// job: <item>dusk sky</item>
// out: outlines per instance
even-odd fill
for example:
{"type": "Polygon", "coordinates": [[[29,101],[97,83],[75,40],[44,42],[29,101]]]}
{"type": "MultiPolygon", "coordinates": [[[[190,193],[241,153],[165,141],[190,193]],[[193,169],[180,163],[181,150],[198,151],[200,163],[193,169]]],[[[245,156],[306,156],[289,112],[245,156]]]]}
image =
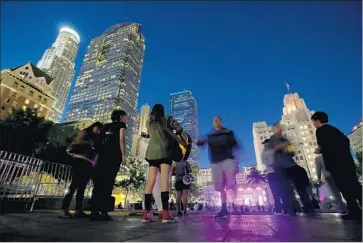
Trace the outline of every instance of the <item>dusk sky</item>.
{"type": "MultiPolygon", "coordinates": [[[[281,119],[283,97],[286,92],[284,80],[289,80],[292,92],[298,92],[311,110],[323,110],[329,114],[331,123],[347,134],[362,116],[362,1],[291,2],[287,1],[277,2],[268,1],[254,2],[167,2],[71,2],[30,2],[1,2],[1,69],[14,67],[30,61],[36,64],[46,50],[55,40],[61,26],[67,25],[75,29],[81,37],[81,41],[76,63],[76,80],[87,46],[92,38],[99,36],[111,25],[123,22],[136,22],[142,24],[142,31],[145,37],[146,46],[139,101],[139,107],[146,102],[150,105],[161,102],[169,109],[169,94],[187,89],[192,91],[198,103],[199,115],[199,131],[201,135],[212,129],[211,118],[217,114],[224,119],[224,125],[233,130],[245,148],[247,156],[240,166],[252,165],[256,164],[252,134],[252,123],[258,121],[264,121],[271,124],[281,119]]],[[[209,167],[206,150],[201,150],[201,167],[209,167]]]]}

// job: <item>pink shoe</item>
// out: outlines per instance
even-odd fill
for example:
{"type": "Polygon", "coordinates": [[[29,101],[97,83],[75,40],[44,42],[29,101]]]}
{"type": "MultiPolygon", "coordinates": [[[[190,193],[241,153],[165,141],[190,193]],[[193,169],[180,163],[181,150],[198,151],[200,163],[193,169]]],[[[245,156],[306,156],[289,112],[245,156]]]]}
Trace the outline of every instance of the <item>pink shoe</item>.
{"type": "Polygon", "coordinates": [[[152,222],[153,216],[153,215],[152,211],[143,210],[142,217],[142,221],[143,223],[147,223],[152,222]]]}

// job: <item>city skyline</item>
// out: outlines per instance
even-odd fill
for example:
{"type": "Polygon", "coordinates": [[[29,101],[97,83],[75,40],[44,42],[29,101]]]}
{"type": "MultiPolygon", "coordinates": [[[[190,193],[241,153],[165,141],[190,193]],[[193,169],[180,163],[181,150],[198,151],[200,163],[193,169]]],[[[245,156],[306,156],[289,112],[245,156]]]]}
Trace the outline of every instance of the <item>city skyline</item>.
{"type": "MultiPolygon", "coordinates": [[[[156,103],[161,103],[168,107],[170,93],[176,90],[190,89],[198,101],[199,111],[199,134],[204,134],[212,129],[211,120],[214,115],[219,115],[223,118],[225,126],[233,129],[247,152],[247,158],[243,165],[255,164],[255,159],[251,126],[254,121],[265,120],[270,124],[280,119],[281,109],[281,98],[285,92],[284,79],[290,80],[291,90],[300,94],[306,100],[311,110],[325,110],[330,116],[331,123],[341,129],[346,135],[350,133],[352,128],[361,118],[361,35],[361,2],[326,2],[322,3],[308,2],[246,2],[224,3],[212,2],[206,3],[154,3],[109,2],[105,3],[68,3],[46,2],[32,3],[2,2],[1,69],[16,67],[30,60],[34,62],[40,59],[43,52],[53,42],[59,25],[67,25],[75,29],[82,37],[76,62],[76,76],[79,75],[81,62],[85,54],[88,43],[111,25],[124,22],[123,16],[127,16],[129,22],[142,23],[147,45],[139,101],[147,101],[151,106],[156,103]],[[108,13],[106,19],[89,19],[90,15],[97,15],[101,10],[108,13]],[[15,11],[24,17],[14,19],[11,14],[15,11]],[[35,26],[41,24],[43,28],[23,28],[24,25],[35,26]],[[305,12],[311,13],[307,19],[305,12]],[[43,21],[44,17],[53,21],[43,21]],[[19,33],[13,29],[23,29],[19,33]],[[189,17],[185,18],[186,11],[189,17]]],[[[200,150],[201,167],[210,166],[204,150],[200,150]]]]}
{"type": "Polygon", "coordinates": [[[119,23],[108,27],[101,35],[94,38],[90,41],[86,54],[83,59],[81,69],[76,81],[75,86],[71,95],[69,104],[66,110],[66,121],[73,121],[88,118],[105,123],[111,121],[111,114],[113,109],[122,109],[128,114],[126,138],[126,153],[131,152],[133,133],[132,127],[135,122],[136,109],[138,104],[141,75],[145,49],[144,38],[141,32],[141,25],[136,23],[119,23]]]}

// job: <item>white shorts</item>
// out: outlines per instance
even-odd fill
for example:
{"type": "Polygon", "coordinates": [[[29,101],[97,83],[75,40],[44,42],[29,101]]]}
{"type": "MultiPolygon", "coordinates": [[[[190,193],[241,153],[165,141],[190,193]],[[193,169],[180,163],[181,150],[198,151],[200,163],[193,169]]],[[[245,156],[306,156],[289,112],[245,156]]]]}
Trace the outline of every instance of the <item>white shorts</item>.
{"type": "Polygon", "coordinates": [[[237,165],[234,159],[225,159],[227,160],[219,161],[221,162],[211,164],[212,173],[212,177],[214,185],[214,189],[217,191],[221,191],[225,189],[231,189],[235,188],[236,182],[236,173],[237,165]]]}

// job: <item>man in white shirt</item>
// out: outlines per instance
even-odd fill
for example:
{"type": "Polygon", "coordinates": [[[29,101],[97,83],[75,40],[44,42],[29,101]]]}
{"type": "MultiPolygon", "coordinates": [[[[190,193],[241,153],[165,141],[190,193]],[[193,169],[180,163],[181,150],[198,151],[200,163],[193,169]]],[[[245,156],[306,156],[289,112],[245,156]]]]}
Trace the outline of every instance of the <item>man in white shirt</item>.
{"type": "Polygon", "coordinates": [[[292,193],[292,189],[287,180],[282,174],[275,172],[274,167],[273,169],[274,163],[274,159],[275,149],[269,149],[267,145],[269,141],[269,138],[263,142],[265,148],[262,153],[262,162],[266,167],[265,171],[271,191],[273,195],[274,201],[275,213],[279,215],[282,213],[282,209],[286,214],[294,215],[293,208],[292,193]]]}
{"type": "MultiPolygon", "coordinates": [[[[343,202],[341,194],[330,172],[326,170],[322,154],[317,154],[319,155],[315,158],[315,162],[317,171],[318,183],[322,185],[322,176],[323,176],[335,199],[337,204],[337,211],[341,213],[345,213],[346,209],[346,207],[344,203],[343,202]]],[[[316,154],[318,151],[317,149],[316,154]]]]}

